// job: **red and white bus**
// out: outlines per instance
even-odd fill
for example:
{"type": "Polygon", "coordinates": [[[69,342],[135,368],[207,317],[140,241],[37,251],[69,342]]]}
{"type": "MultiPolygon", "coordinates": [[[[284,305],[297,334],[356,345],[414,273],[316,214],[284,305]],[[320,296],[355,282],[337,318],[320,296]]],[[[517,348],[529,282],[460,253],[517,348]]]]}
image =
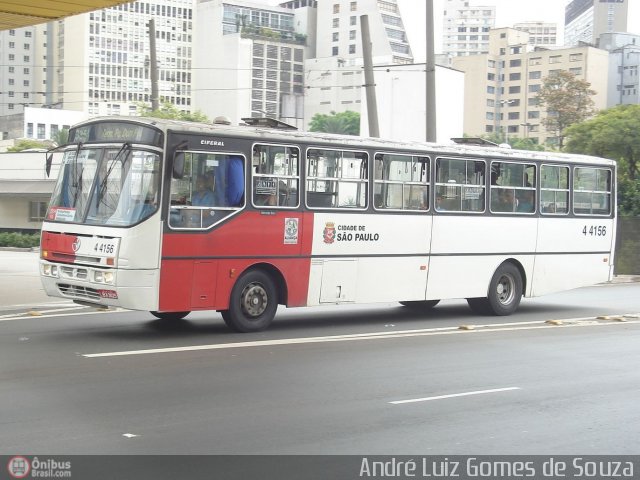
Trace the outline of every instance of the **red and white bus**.
{"type": "Polygon", "coordinates": [[[615,238],[615,162],[601,158],[545,152],[527,152],[494,147],[397,142],[263,127],[192,123],[155,119],[109,117],[87,121],[72,127],[61,161],[59,176],[41,233],[41,276],[47,294],[86,304],[149,311],[160,319],[181,319],[191,311],[218,310],[229,327],[240,332],[260,331],[272,322],[278,305],[292,307],[396,301],[413,308],[432,308],[440,299],[465,298],[476,313],[506,315],[515,311],[521,299],[610,280],[612,275],[615,238]]]}

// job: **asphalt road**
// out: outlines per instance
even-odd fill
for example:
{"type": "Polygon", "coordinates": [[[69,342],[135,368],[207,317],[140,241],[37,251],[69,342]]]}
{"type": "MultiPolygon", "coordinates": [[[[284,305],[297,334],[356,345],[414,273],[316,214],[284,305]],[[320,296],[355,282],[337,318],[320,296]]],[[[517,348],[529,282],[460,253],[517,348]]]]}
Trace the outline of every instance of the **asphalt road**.
{"type": "Polygon", "coordinates": [[[25,307],[14,307],[0,313],[0,454],[37,452],[43,454],[446,454],[637,454],[640,441],[640,369],[640,283],[597,286],[524,301],[516,315],[504,318],[474,316],[462,301],[446,301],[428,313],[417,313],[395,304],[281,310],[268,332],[246,335],[230,333],[217,313],[196,313],[177,323],[164,323],[143,312],[106,312],[64,304],[39,306],[40,316],[29,316],[25,307]],[[595,316],[624,314],[628,317],[599,319],[595,316]],[[560,324],[544,323],[564,319],[560,324]]]}

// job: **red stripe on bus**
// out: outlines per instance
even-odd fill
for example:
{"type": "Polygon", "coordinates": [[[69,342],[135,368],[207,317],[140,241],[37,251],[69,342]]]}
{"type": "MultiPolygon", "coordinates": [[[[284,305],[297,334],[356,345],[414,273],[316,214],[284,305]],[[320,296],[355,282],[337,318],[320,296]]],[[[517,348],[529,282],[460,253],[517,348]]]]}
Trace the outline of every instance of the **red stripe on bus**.
{"type": "Polygon", "coordinates": [[[242,273],[253,266],[260,265],[275,272],[282,277],[287,295],[286,305],[291,306],[306,306],[309,280],[313,224],[313,213],[270,211],[268,215],[257,211],[241,213],[223,225],[208,232],[178,232],[166,233],[163,238],[159,307],[160,311],[175,311],[217,309],[226,309],[233,286],[242,273]],[[206,257],[229,257],[220,259],[206,257]]]}
{"type": "Polygon", "coordinates": [[[51,261],[55,261],[67,263],[74,263],[76,258],[73,246],[77,239],[76,235],[56,233],[43,231],[41,238],[41,244],[40,249],[42,258],[51,261]],[[46,252],[46,257],[44,256],[44,252],[46,252]]]}

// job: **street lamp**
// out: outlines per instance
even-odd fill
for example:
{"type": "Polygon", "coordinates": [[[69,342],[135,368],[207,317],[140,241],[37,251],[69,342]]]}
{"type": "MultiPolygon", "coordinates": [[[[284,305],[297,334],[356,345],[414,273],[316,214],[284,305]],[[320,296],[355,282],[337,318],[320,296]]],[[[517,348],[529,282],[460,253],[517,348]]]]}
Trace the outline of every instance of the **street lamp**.
{"type": "MultiPolygon", "coordinates": [[[[500,100],[497,102],[500,107],[498,113],[498,121],[500,121],[500,116],[502,113],[502,107],[504,107],[504,105],[508,105],[512,104],[516,102],[516,100],[512,99],[508,100],[500,100]]],[[[508,127],[509,126],[505,125],[503,126],[504,132],[504,143],[508,143],[508,127]]]]}

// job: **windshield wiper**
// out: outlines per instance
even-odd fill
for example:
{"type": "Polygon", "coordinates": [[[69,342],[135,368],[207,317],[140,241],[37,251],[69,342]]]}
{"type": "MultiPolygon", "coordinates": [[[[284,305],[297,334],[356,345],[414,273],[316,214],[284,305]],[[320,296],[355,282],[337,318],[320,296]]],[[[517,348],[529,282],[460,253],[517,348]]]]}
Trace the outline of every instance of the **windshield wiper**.
{"type": "MultiPolygon", "coordinates": [[[[125,142],[112,160],[102,181],[99,188],[97,199],[98,204],[101,203],[104,197],[107,186],[107,183],[111,173],[113,170],[120,156],[126,151],[127,153],[131,150],[132,146],[130,142],[125,142]]],[[[123,165],[128,155],[126,155],[123,162],[123,165]]]]}

